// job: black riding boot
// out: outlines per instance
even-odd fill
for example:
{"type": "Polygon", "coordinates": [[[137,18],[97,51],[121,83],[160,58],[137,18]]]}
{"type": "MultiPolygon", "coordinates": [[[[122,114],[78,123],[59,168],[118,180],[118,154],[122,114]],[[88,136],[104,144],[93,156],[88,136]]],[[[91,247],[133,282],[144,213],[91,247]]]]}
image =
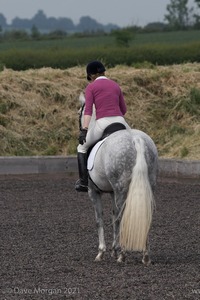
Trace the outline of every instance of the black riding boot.
{"type": "Polygon", "coordinates": [[[88,178],[87,161],[87,153],[82,153],[78,152],[77,155],[78,162],[79,176],[80,179],[76,181],[75,187],[76,191],[81,192],[87,192],[88,190],[88,178]]]}

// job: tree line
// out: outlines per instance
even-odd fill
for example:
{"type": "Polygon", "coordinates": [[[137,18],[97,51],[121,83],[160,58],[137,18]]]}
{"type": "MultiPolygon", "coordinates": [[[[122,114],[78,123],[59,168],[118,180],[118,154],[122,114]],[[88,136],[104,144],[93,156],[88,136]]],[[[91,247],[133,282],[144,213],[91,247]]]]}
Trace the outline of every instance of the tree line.
{"type": "Polygon", "coordinates": [[[200,0],[194,0],[194,2],[195,6],[189,7],[189,0],[171,0],[169,4],[168,4],[166,8],[167,12],[164,18],[168,25],[168,27],[174,30],[182,30],[190,28],[196,29],[200,29],[200,0]]]}
{"type": "Polygon", "coordinates": [[[88,16],[81,17],[79,22],[76,26],[70,18],[64,17],[57,18],[53,17],[48,18],[42,10],[40,10],[30,19],[22,19],[18,17],[14,18],[9,26],[5,17],[1,12],[0,14],[0,34],[1,40],[14,39],[26,39],[31,37],[32,39],[49,38],[61,38],[69,34],[92,35],[114,33],[117,39],[121,40],[125,39],[125,43],[131,38],[130,33],[136,33],[162,31],[189,30],[187,29],[200,29],[200,0],[194,0],[194,6],[189,6],[189,0],[170,0],[166,7],[166,12],[163,22],[153,22],[148,24],[143,27],[137,26],[129,26],[126,28],[121,28],[115,24],[111,24],[104,25],[100,23],[88,16]]]}
{"type": "Polygon", "coordinates": [[[119,28],[116,24],[111,24],[104,25],[100,23],[88,16],[81,17],[79,22],[76,26],[71,19],[66,17],[54,18],[56,17],[47,17],[43,11],[44,10],[40,10],[30,19],[22,19],[18,17],[13,19],[9,26],[5,17],[1,12],[0,15],[0,26],[2,31],[15,29],[20,30],[25,30],[30,31],[34,27],[43,33],[52,31],[59,30],[69,33],[79,32],[92,31],[100,31],[109,32],[119,28]]]}

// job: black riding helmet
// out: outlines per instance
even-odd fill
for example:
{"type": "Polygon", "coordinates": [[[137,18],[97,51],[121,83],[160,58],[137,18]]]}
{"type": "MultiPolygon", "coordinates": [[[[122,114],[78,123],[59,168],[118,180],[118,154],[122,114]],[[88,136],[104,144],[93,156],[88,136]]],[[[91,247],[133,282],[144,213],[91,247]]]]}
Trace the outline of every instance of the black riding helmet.
{"type": "Polygon", "coordinates": [[[91,81],[91,77],[90,76],[98,73],[102,73],[106,71],[106,70],[103,64],[99,61],[93,61],[89,63],[86,68],[87,76],[87,80],[90,81],[91,81]]]}

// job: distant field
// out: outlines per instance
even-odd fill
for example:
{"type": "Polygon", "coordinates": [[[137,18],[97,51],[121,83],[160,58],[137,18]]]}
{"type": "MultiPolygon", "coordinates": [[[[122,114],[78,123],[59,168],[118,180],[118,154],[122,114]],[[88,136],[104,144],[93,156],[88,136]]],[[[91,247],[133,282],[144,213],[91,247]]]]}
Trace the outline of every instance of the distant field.
{"type": "Polygon", "coordinates": [[[200,29],[199,31],[195,30],[197,31],[186,31],[170,32],[156,33],[140,34],[136,35],[135,40],[131,43],[134,43],[138,45],[147,44],[173,44],[175,45],[180,44],[184,44],[192,42],[200,41],[200,29]]]}
{"type": "MultiPolygon", "coordinates": [[[[0,42],[0,51],[4,51],[9,49],[39,49],[37,50],[46,49],[79,49],[84,49],[88,48],[101,46],[106,48],[115,45],[115,38],[111,36],[100,36],[98,37],[68,37],[64,39],[57,40],[25,41],[20,41],[0,42]]],[[[131,41],[130,46],[134,46],[134,45],[138,46],[148,44],[170,44],[175,45],[180,44],[186,44],[192,42],[200,41],[200,31],[180,31],[178,32],[172,32],[152,33],[148,33],[136,34],[133,40],[131,41]]]]}

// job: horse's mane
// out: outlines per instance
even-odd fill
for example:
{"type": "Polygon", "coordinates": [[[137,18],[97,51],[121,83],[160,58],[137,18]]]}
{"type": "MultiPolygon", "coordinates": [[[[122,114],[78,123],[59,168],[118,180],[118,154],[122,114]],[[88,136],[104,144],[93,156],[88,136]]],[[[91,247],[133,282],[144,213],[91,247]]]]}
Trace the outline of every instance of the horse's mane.
{"type": "MultiPolygon", "coordinates": [[[[83,122],[83,119],[82,119],[84,115],[84,109],[83,107],[85,103],[85,96],[83,92],[81,92],[78,99],[82,107],[80,110],[81,115],[80,117],[83,122]]],[[[94,104],[93,106],[93,112],[89,127],[92,126],[92,125],[96,118],[96,112],[94,104]]]]}

